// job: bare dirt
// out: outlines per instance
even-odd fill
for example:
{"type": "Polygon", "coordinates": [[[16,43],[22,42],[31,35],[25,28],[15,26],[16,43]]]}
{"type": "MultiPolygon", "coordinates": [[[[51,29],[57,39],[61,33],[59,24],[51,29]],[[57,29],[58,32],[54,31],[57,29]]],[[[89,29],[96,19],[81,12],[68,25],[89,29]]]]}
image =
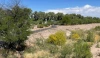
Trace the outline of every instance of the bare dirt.
{"type": "Polygon", "coordinates": [[[98,48],[96,47],[97,43],[93,44],[93,46],[91,48],[91,52],[93,56],[93,58],[100,58],[100,48],[98,48]]]}

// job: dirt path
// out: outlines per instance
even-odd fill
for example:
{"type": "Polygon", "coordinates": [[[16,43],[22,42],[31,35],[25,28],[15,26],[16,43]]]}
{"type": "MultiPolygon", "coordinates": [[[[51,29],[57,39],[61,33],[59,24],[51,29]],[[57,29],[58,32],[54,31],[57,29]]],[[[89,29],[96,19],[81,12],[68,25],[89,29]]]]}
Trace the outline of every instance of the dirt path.
{"type": "Polygon", "coordinates": [[[96,48],[96,44],[97,46],[96,42],[91,48],[91,52],[93,56],[93,58],[100,58],[100,48],[96,48]]]}

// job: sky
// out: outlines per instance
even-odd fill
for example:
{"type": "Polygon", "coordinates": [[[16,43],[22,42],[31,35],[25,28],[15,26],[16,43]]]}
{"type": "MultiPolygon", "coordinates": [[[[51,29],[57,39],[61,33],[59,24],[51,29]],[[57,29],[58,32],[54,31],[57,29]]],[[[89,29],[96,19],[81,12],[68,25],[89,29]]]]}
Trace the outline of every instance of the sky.
{"type": "Polygon", "coordinates": [[[32,9],[34,11],[32,12],[37,11],[52,12],[56,13],[60,12],[66,14],[72,14],[70,13],[80,14],[84,16],[85,16],[100,17],[100,0],[22,0],[23,4],[32,9]]]}
{"type": "MultiPolygon", "coordinates": [[[[96,17],[100,17],[99,13],[100,15],[100,0],[21,0],[21,3],[25,6],[32,9],[34,11],[32,12],[37,11],[52,12],[56,13],[60,12],[66,14],[68,13],[69,14],[73,13],[80,14],[84,16],[91,16],[96,17]]],[[[1,1],[3,0],[0,0],[1,1]]]]}
{"type": "Polygon", "coordinates": [[[88,4],[88,5],[95,6],[100,6],[100,0],[22,0],[22,3],[25,5],[29,7],[34,11],[44,11],[50,9],[60,9],[70,7],[77,7],[75,6],[81,7],[88,4]]]}

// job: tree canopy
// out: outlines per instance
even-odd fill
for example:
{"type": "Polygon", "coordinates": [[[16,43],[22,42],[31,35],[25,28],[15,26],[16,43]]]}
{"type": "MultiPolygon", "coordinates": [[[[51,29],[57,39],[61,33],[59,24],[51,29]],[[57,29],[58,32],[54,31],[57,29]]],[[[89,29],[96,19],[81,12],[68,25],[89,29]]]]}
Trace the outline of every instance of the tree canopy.
{"type": "Polygon", "coordinates": [[[37,21],[42,20],[40,21],[45,22],[45,20],[46,18],[48,22],[53,21],[53,22],[57,22],[57,24],[62,24],[65,25],[63,24],[69,25],[82,24],[96,23],[100,23],[100,18],[96,17],[91,17],[89,16],[85,17],[79,14],[68,14],[58,13],[56,14],[52,12],[44,13],[46,12],[39,12],[35,11],[34,13],[33,11],[33,16],[31,17],[35,20],[32,21],[37,21]]]}
{"type": "Polygon", "coordinates": [[[13,7],[5,9],[4,8],[0,8],[0,40],[3,41],[7,42],[9,44],[14,43],[12,44],[17,43],[15,44],[19,45],[25,41],[25,40],[29,38],[26,37],[30,34],[29,27],[30,29],[30,15],[32,11],[31,9],[27,8],[21,7],[17,4],[16,3],[13,7]]]}

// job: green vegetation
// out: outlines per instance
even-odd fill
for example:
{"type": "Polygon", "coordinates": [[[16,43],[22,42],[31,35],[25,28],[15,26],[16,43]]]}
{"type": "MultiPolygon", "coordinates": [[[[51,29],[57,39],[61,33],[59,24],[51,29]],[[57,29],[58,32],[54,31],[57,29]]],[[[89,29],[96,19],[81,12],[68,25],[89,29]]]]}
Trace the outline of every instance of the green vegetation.
{"type": "Polygon", "coordinates": [[[89,31],[88,30],[87,35],[86,41],[89,42],[94,42],[94,35],[93,31],[89,31]]]}
{"type": "Polygon", "coordinates": [[[75,47],[74,52],[74,58],[91,58],[92,56],[91,51],[90,53],[90,49],[87,43],[83,42],[78,42],[73,46],[75,46],[74,49],[75,47]]]}
{"type": "Polygon", "coordinates": [[[0,44],[1,45],[0,48],[4,48],[6,52],[4,53],[6,54],[5,58],[9,56],[10,51],[21,51],[25,49],[25,46],[24,41],[28,39],[27,36],[31,35],[30,34],[30,33],[29,29],[31,25],[31,20],[29,16],[31,14],[32,10],[28,8],[21,7],[19,4],[20,4],[18,0],[14,1],[16,2],[13,6],[8,8],[0,7],[0,41],[2,41],[6,43],[6,44],[2,45],[3,44],[0,44]]]}
{"type": "Polygon", "coordinates": [[[100,26],[96,26],[94,29],[98,31],[100,31],[100,26]]]}
{"type": "Polygon", "coordinates": [[[43,28],[45,26],[43,24],[39,24],[38,23],[37,28],[43,28]]]}
{"type": "Polygon", "coordinates": [[[64,45],[60,51],[61,55],[60,57],[63,58],[70,58],[73,53],[73,50],[74,48],[72,44],[67,44],[65,45],[64,45]]]}
{"type": "MultiPolygon", "coordinates": [[[[70,25],[83,24],[97,23],[100,23],[100,18],[96,17],[83,17],[82,15],[78,14],[68,14],[58,13],[56,14],[52,12],[47,13],[43,12],[39,12],[35,11],[32,15],[33,22],[34,21],[41,21],[43,23],[47,22],[48,23],[54,25],[52,24],[59,25],[70,25]],[[33,17],[33,15],[34,15],[34,16],[33,17]]],[[[38,24],[41,22],[36,23],[38,24]]]]}
{"type": "Polygon", "coordinates": [[[48,23],[46,24],[37,24],[37,28],[49,27],[51,25],[48,23]]]}
{"type": "Polygon", "coordinates": [[[28,30],[30,27],[30,22],[29,18],[30,20],[29,16],[31,12],[31,9],[25,8],[21,8],[20,6],[16,5],[14,6],[10,9],[6,9],[6,10],[1,9],[1,10],[5,11],[3,12],[7,14],[0,14],[4,16],[1,20],[0,18],[0,39],[8,43],[9,44],[13,43],[17,43],[18,45],[23,42],[25,41],[23,40],[26,40],[28,35],[29,35],[30,32],[28,30]],[[9,13],[10,12],[12,13],[9,13]]]}
{"type": "Polygon", "coordinates": [[[51,25],[48,23],[43,25],[45,26],[43,27],[47,27],[51,25]]]}

